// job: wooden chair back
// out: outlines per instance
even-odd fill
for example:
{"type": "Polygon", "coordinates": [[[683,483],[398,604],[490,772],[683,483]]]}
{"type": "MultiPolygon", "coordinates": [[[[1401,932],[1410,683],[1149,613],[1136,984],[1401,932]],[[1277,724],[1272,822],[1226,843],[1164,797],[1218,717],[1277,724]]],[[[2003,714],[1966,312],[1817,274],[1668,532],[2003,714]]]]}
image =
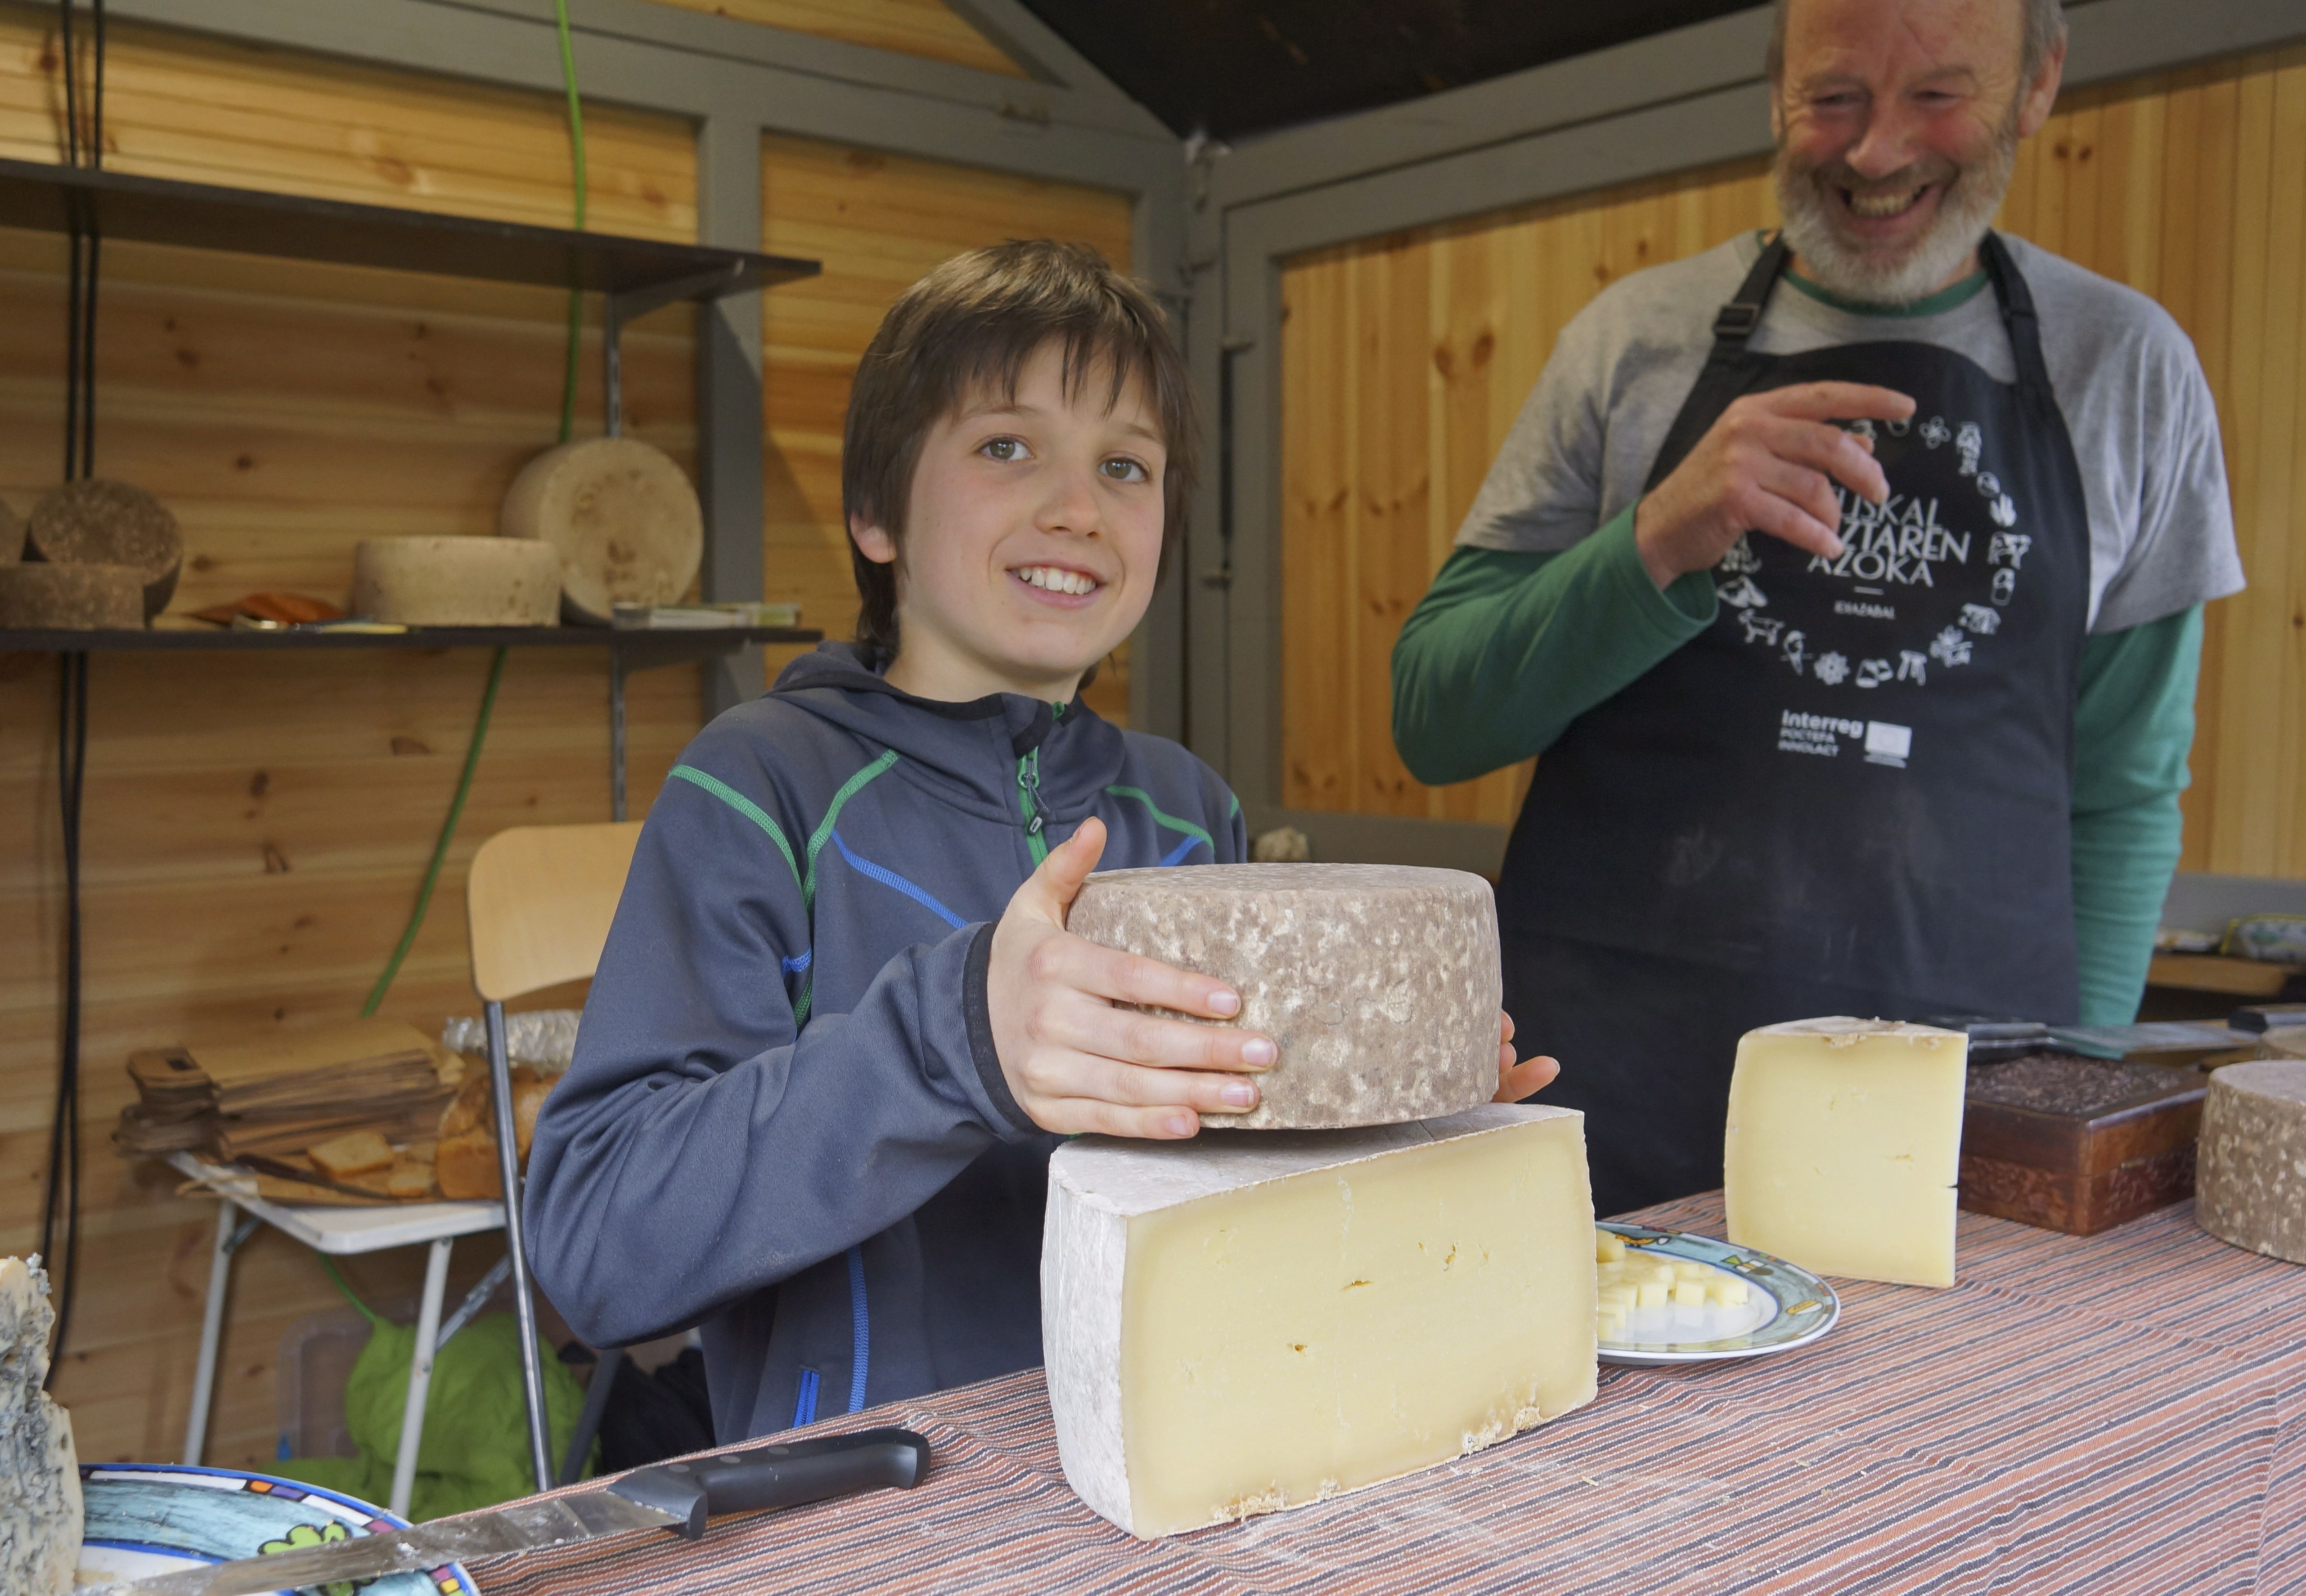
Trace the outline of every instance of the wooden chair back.
{"type": "Polygon", "coordinates": [[[483,1000],[497,1003],[594,975],[643,824],[636,822],[511,828],[484,841],[473,859],[466,887],[469,942],[474,987],[483,1000]]]}

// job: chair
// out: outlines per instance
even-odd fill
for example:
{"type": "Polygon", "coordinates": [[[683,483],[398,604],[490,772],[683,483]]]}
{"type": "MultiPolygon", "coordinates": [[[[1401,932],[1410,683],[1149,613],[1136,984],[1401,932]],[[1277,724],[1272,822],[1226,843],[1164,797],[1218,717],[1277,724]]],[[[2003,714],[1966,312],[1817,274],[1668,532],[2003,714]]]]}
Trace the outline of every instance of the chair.
{"type": "MultiPolygon", "coordinates": [[[[539,1490],[550,1489],[556,1479],[550,1464],[541,1362],[537,1354],[534,1304],[520,1214],[520,1180],[503,1006],[508,1000],[594,976],[628,875],[641,822],[511,828],[485,841],[474,857],[466,885],[468,934],[474,986],[483,1002],[495,1113],[508,1258],[519,1333],[532,1464],[539,1490]]],[[[582,1457],[614,1373],[614,1359],[605,1354],[596,1367],[573,1451],[582,1457]]],[[[420,1360],[429,1378],[428,1350],[420,1346],[420,1360]]]]}

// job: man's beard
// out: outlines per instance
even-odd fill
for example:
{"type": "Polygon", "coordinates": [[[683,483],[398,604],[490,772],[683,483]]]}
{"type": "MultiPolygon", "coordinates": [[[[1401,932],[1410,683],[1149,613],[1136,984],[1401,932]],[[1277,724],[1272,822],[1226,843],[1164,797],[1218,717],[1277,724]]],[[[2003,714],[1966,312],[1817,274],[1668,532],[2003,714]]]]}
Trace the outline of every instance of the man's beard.
{"type": "Polygon", "coordinates": [[[1798,256],[1804,275],[1833,293],[1866,304],[1905,305],[1925,298],[1952,279],[1984,236],[2011,179],[2018,141],[2015,106],[1986,158],[1977,165],[1957,169],[1936,200],[1936,215],[1926,230],[1894,252],[1869,251],[1844,240],[1838,230],[1839,206],[1824,191],[1826,186],[1880,190],[1885,183],[1865,180],[1838,163],[1820,167],[1798,167],[1781,148],[1772,168],[1786,239],[1798,256]]]}

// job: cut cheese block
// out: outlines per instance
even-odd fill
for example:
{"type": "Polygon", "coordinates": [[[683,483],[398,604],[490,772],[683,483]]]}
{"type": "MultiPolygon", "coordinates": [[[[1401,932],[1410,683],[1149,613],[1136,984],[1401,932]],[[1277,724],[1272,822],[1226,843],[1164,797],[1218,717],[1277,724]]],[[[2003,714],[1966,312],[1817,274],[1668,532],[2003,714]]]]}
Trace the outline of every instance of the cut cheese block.
{"type": "Polygon", "coordinates": [[[61,565],[125,566],[138,571],[141,606],[141,620],[159,614],[174,593],[182,565],[184,544],[175,516],[154,496],[131,484],[104,478],[67,482],[49,491],[37,502],[27,525],[27,551],[32,558],[61,565]]]}
{"type": "Polygon", "coordinates": [[[1068,929],[1091,941],[1223,979],[1241,995],[1243,1008],[1234,1022],[1272,1037],[1279,1049],[1277,1065],[1256,1078],[1262,1100],[1250,1114],[1205,1115],[1208,1128],[1334,1128],[1404,1122],[1455,1114],[1489,1101],[1497,1090],[1501,979],[1493,891],[1481,876],[1452,870],[1362,864],[1247,864],[1127,870],[1091,875],[1068,912],[1068,929]]]}
{"type": "Polygon", "coordinates": [[[76,1455],[69,1417],[41,1388],[48,1370],[47,1341],[53,1321],[46,1273],[19,1258],[0,1258],[0,1591],[13,1596],[47,1596],[72,1590],[82,1541],[83,1512],[76,1455]]]}
{"type": "Polygon", "coordinates": [[[2212,1075],[2204,1102],[2197,1183],[2196,1221],[2210,1233],[2232,1244],[2294,1262],[2306,1263],[2306,1061],[2285,1058],[2225,1065],[2212,1075]]]}
{"type": "Polygon", "coordinates": [[[142,629],[146,621],[143,576],[132,567],[102,565],[58,565],[29,562],[0,564],[0,628],[56,629],[64,630],[142,629]]]}
{"type": "Polygon", "coordinates": [[[1142,1539],[1297,1506],[1390,1479],[1477,1450],[1591,1400],[1596,1390],[1594,1243],[1581,1114],[1548,1107],[1490,1105],[1444,1120],[1354,1131],[1152,1143],[1084,1137],[1053,1156],[1042,1263],[1043,1339],[1053,1415],[1065,1479],[1091,1508],[1142,1539]]]}
{"type": "Polygon", "coordinates": [[[371,619],[415,626],[547,626],[558,623],[559,608],[559,560],[551,549],[532,542],[490,537],[431,536],[364,540],[356,544],[350,610],[371,619]]]}
{"type": "Polygon", "coordinates": [[[1739,1043],[1729,1101],[1724,1159],[1728,1234],[1732,1243],[1769,1252],[1819,1274],[1934,1286],[1953,1284],[1956,1200],[1966,1076],[1967,1038],[1962,1033],[1912,1024],[1838,1017],[1777,1024],[1747,1033],[1739,1043]]]}
{"type": "Polygon", "coordinates": [[[636,439],[615,437],[562,445],[531,460],[512,482],[500,509],[500,533],[508,539],[539,539],[559,550],[562,595],[572,619],[608,624],[616,602],[666,605],[681,600],[696,576],[703,553],[703,516],[697,495],[679,465],[662,451],[636,439]]]}

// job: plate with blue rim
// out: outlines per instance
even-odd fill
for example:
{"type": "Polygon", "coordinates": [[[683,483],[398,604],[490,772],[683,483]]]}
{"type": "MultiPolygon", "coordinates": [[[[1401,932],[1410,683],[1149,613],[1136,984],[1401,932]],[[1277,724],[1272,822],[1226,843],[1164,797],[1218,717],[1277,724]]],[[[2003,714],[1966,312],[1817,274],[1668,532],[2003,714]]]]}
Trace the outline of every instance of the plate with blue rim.
{"type": "Polygon", "coordinates": [[[1654,1308],[1633,1310],[1624,1339],[1601,1339],[1597,1354],[1602,1363],[1639,1367],[1661,1367],[1737,1360],[1789,1352],[1813,1344],[1838,1322],[1841,1302],[1832,1288],[1816,1275],[1768,1254],[1691,1233],[1604,1220],[1595,1227],[1620,1237],[1629,1257],[1703,1264],[1747,1284],[1745,1310],[1654,1308]]]}
{"type": "MultiPolygon", "coordinates": [[[[126,1581],[279,1551],[303,1549],[408,1527],[408,1521],[361,1500],[319,1487],[244,1471],[174,1464],[84,1464],[80,1471],[85,1517],[84,1541],[78,1570],[81,1583],[126,1581]]],[[[461,1565],[449,1564],[428,1572],[408,1572],[356,1583],[361,1596],[479,1596],[461,1565]]],[[[319,1588],[331,1596],[351,1596],[354,1585],[351,1583],[319,1588]]]]}

